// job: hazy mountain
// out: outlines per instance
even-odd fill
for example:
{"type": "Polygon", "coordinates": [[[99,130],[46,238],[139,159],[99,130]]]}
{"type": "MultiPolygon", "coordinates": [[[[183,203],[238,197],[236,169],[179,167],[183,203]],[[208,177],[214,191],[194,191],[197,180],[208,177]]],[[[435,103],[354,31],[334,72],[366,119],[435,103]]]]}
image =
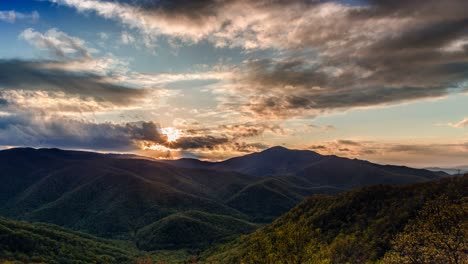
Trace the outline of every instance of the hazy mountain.
{"type": "Polygon", "coordinates": [[[447,173],[453,175],[468,173],[468,165],[463,165],[465,166],[459,166],[447,168],[435,167],[428,167],[424,169],[430,170],[436,172],[442,172],[447,173]]]}
{"type": "Polygon", "coordinates": [[[312,196],[270,224],[249,235],[227,244],[211,249],[204,253],[204,258],[209,259],[208,263],[390,263],[461,263],[462,259],[466,259],[466,237],[468,233],[466,226],[468,211],[468,175],[460,177],[452,177],[430,182],[401,187],[389,186],[371,186],[333,196],[317,195],[312,196]],[[410,257],[416,261],[406,261],[410,257]],[[377,262],[385,257],[384,262],[377,262]]]}
{"type": "Polygon", "coordinates": [[[386,183],[391,184],[401,184],[424,181],[438,178],[447,174],[421,169],[415,169],[403,166],[382,165],[360,160],[344,158],[331,155],[321,155],[315,152],[306,150],[292,150],[278,146],[263,151],[229,159],[221,162],[212,162],[200,161],[192,159],[170,160],[164,162],[180,167],[189,168],[204,168],[225,171],[233,171],[258,177],[273,176],[299,176],[306,180],[311,184],[350,188],[366,185],[386,183]]]}

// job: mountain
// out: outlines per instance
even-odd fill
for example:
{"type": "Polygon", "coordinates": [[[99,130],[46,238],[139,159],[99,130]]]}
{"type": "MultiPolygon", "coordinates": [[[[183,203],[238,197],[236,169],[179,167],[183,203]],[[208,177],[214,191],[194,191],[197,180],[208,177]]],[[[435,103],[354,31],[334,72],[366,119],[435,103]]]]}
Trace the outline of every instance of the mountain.
{"type": "Polygon", "coordinates": [[[195,210],[216,215],[231,217],[241,220],[248,220],[248,216],[235,209],[225,205],[223,201],[230,198],[256,179],[233,172],[224,172],[178,168],[165,164],[148,160],[117,158],[112,155],[50,149],[12,149],[0,152],[0,215],[14,218],[51,223],[105,237],[113,238],[134,239],[138,230],[149,225],[155,226],[161,219],[181,212],[195,210]]]}
{"type": "Polygon", "coordinates": [[[366,185],[381,184],[402,184],[426,181],[449,175],[441,172],[437,172],[421,169],[415,169],[403,166],[381,165],[361,160],[344,158],[331,155],[321,155],[315,152],[306,150],[292,150],[278,146],[263,151],[229,159],[221,162],[208,162],[191,159],[169,160],[163,162],[176,166],[186,168],[203,168],[222,171],[233,171],[257,177],[276,176],[298,176],[312,184],[320,186],[327,185],[342,188],[353,188],[366,185]]]}
{"type": "Polygon", "coordinates": [[[231,171],[235,171],[250,175],[263,177],[265,176],[294,175],[299,171],[304,169],[321,160],[323,156],[312,151],[300,150],[292,150],[278,146],[277,147],[273,147],[258,153],[254,153],[239,157],[231,158],[216,165],[215,169],[231,171]]]}
{"type": "Polygon", "coordinates": [[[50,223],[108,238],[133,240],[139,247],[150,250],[186,248],[194,250],[212,245],[251,231],[257,227],[256,223],[268,223],[289,210],[311,194],[335,194],[360,186],[376,184],[402,184],[426,181],[441,177],[437,173],[404,167],[378,165],[369,162],[322,155],[309,151],[289,150],[278,146],[268,150],[216,163],[185,159],[171,162],[162,162],[134,156],[49,149],[18,148],[0,151],[0,215],[12,218],[50,223]],[[184,232],[175,239],[170,234],[175,230],[184,232]],[[173,228],[179,224],[187,228],[179,230],[173,228]]]}
{"type": "Polygon", "coordinates": [[[463,174],[468,172],[468,165],[461,165],[463,166],[458,166],[449,168],[431,167],[424,168],[431,171],[440,172],[444,172],[448,174],[453,175],[463,174]]]}
{"type": "Polygon", "coordinates": [[[211,162],[201,161],[194,159],[166,160],[165,162],[179,167],[190,168],[204,168],[225,171],[234,171],[249,175],[261,177],[268,176],[280,176],[292,175],[297,171],[305,168],[321,159],[321,155],[312,151],[298,150],[290,150],[284,147],[276,146],[263,151],[229,159],[221,162],[211,162]]]}
{"type": "Polygon", "coordinates": [[[249,235],[240,238],[233,242],[210,249],[201,255],[209,263],[389,263],[465,263],[468,246],[466,239],[468,235],[467,221],[468,213],[468,174],[464,176],[445,178],[441,180],[401,187],[377,185],[343,193],[335,196],[321,195],[312,196],[270,224],[249,235]]]}

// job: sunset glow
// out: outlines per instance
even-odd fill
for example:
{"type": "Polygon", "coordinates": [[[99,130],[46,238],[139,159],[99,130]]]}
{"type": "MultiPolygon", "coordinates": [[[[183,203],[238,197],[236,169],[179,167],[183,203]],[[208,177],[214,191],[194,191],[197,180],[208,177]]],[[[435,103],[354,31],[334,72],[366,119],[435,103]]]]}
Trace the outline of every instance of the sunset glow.
{"type": "Polygon", "coordinates": [[[170,143],[175,141],[181,137],[181,131],[175,128],[171,127],[161,128],[162,133],[167,136],[167,141],[170,143]]]}
{"type": "Polygon", "coordinates": [[[288,1],[233,1],[71,0],[0,1],[0,148],[28,146],[136,153],[153,148],[166,148],[171,157],[195,157],[208,160],[219,160],[263,150],[276,145],[383,163],[395,163],[419,167],[464,165],[468,160],[468,66],[467,1],[370,1],[339,0],[325,1],[292,0],[288,1]]]}

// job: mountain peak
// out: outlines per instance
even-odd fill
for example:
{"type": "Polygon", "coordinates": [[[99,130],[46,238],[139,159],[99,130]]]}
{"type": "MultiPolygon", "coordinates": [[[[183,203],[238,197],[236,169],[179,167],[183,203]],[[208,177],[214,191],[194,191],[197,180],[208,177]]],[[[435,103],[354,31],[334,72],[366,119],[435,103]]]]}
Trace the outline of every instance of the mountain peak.
{"type": "Polygon", "coordinates": [[[300,155],[308,155],[321,156],[320,154],[314,151],[309,150],[293,149],[289,149],[285,147],[281,146],[274,146],[272,147],[267,149],[260,152],[258,153],[262,153],[269,154],[267,153],[274,154],[278,154],[293,155],[291,154],[300,155]]]}
{"type": "Polygon", "coordinates": [[[271,147],[262,151],[263,152],[276,152],[287,151],[291,151],[291,150],[285,147],[281,146],[275,146],[271,147]]]}

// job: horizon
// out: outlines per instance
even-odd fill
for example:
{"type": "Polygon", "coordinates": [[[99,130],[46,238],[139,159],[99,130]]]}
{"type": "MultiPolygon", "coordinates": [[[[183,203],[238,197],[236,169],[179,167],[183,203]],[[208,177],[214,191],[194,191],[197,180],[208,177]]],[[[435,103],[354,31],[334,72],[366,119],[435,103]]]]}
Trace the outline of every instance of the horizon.
{"type": "Polygon", "coordinates": [[[196,160],[204,162],[218,163],[226,161],[233,158],[236,158],[250,155],[251,154],[260,153],[276,148],[281,148],[290,151],[306,151],[324,156],[335,156],[341,158],[351,159],[365,161],[370,162],[375,164],[384,165],[401,166],[419,169],[423,169],[436,171],[436,169],[447,170],[455,170],[460,169],[461,173],[468,172],[468,164],[459,164],[454,166],[448,167],[431,166],[425,167],[415,167],[398,164],[384,163],[378,163],[366,160],[362,160],[357,158],[347,157],[337,155],[333,154],[321,154],[315,151],[307,149],[295,149],[289,148],[282,146],[271,146],[269,148],[252,152],[242,154],[224,159],[217,160],[207,159],[201,159],[193,157],[180,157],[176,158],[172,157],[164,158],[153,158],[155,157],[141,155],[129,152],[105,152],[95,151],[83,149],[71,149],[55,148],[51,148],[17,147],[12,147],[8,148],[0,149],[0,151],[4,151],[18,149],[50,150],[93,153],[105,155],[131,155],[137,157],[154,161],[176,161],[182,159],[187,159],[196,160]]]}
{"type": "Polygon", "coordinates": [[[7,0],[0,3],[0,29],[2,36],[0,47],[0,149],[19,147],[48,148],[122,154],[132,154],[159,159],[192,158],[209,161],[219,161],[280,146],[290,149],[310,150],[320,154],[359,159],[381,164],[401,165],[418,168],[468,166],[468,24],[464,10],[468,9],[467,1],[365,1],[344,0],[322,1],[297,0],[289,1],[236,1],[60,0],[7,0]]]}

